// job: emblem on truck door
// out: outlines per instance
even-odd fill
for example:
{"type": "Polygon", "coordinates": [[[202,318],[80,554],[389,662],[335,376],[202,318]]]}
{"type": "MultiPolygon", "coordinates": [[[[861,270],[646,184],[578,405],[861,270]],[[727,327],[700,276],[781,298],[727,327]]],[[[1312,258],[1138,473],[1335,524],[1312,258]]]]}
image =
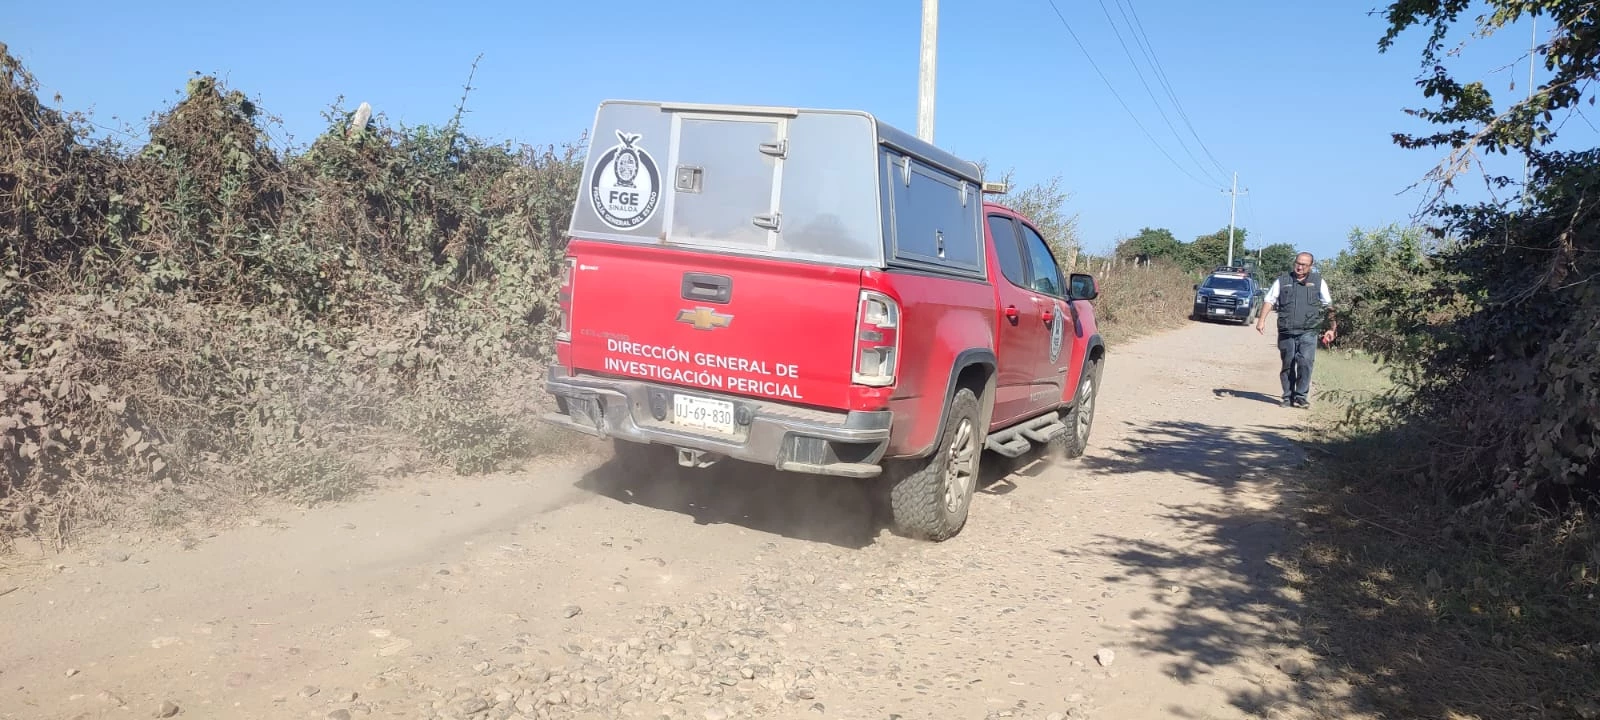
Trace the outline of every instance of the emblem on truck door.
{"type": "Polygon", "coordinates": [[[589,191],[592,208],[603,222],[617,230],[628,230],[640,226],[651,218],[657,208],[660,188],[660,178],[656,162],[645,149],[637,144],[642,136],[623,132],[619,130],[616,134],[620,142],[603,153],[592,171],[589,191]]]}
{"type": "Polygon", "coordinates": [[[1066,310],[1059,301],[1053,301],[1055,311],[1051,329],[1050,362],[1055,363],[1059,357],[1062,344],[1066,310]]]}
{"type": "Polygon", "coordinates": [[[677,313],[676,321],[686,323],[698,330],[709,330],[728,326],[733,318],[732,314],[722,314],[709,307],[700,306],[693,309],[682,309],[677,313]]]}

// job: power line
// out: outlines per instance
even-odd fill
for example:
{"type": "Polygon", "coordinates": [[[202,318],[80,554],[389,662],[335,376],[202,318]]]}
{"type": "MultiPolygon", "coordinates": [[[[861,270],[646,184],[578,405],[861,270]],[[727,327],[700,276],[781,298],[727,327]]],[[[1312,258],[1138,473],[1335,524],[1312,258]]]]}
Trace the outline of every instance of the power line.
{"type": "MultiPolygon", "coordinates": [[[[1248,228],[1254,229],[1258,228],[1256,216],[1254,215],[1253,208],[1253,204],[1252,195],[1245,195],[1246,203],[1246,216],[1249,223],[1248,228]]],[[[1258,238],[1258,244],[1260,241],[1258,238]]]]}
{"type": "MultiPolygon", "coordinates": [[[[1137,34],[1136,38],[1143,37],[1143,47],[1146,48],[1159,82],[1164,88],[1171,99],[1178,113],[1205,154],[1220,172],[1226,175],[1226,170],[1201,139],[1193,126],[1187,113],[1178,99],[1165,73],[1145,32],[1132,0],[1126,0],[1127,12],[1131,14],[1137,34]]],[[[1122,7],[1123,0],[1118,0],[1119,11],[1122,7]]]]}
{"type": "Polygon", "coordinates": [[[1153,72],[1178,114],[1212,162],[1220,174],[1225,177],[1228,172],[1205,148],[1189,120],[1186,112],[1165,75],[1164,70],[1154,53],[1153,46],[1138,20],[1136,13],[1130,18],[1131,0],[1124,6],[1123,0],[1115,0],[1117,6],[1125,24],[1130,27],[1130,33],[1151,67],[1153,72]]]}
{"type": "MultiPolygon", "coordinates": [[[[1215,176],[1211,176],[1209,171],[1196,157],[1173,124],[1150,86],[1126,42],[1115,20],[1109,12],[1104,0],[1098,0],[1100,6],[1131,65],[1133,66],[1141,84],[1154,103],[1162,119],[1177,140],[1180,146],[1192,161],[1196,163],[1197,168],[1210,179],[1216,181],[1215,176]]],[[[1136,45],[1139,40],[1135,39],[1136,45]]],[[[1121,6],[1119,2],[1119,11],[1121,6]]]]}
{"type": "Polygon", "coordinates": [[[1160,145],[1144,126],[1111,84],[1087,50],[1053,0],[1047,0],[1062,24],[1096,73],[1137,126],[1158,150],[1176,168],[1186,176],[1197,183],[1207,187],[1215,187],[1215,185],[1202,181],[1174,160],[1170,154],[1160,145]]]}
{"type": "MultiPolygon", "coordinates": [[[[1254,213],[1253,194],[1245,194],[1245,198],[1247,226],[1247,230],[1258,232],[1260,228],[1257,218],[1254,213]]],[[[1256,258],[1259,262],[1261,252],[1267,244],[1260,234],[1258,233],[1255,247],[1256,258]]]]}
{"type": "MultiPolygon", "coordinates": [[[[1194,127],[1190,118],[1172,87],[1157,56],[1133,4],[1132,0],[1126,0],[1126,9],[1131,16],[1136,32],[1136,40],[1142,40],[1142,46],[1146,49],[1159,82],[1173,103],[1178,114],[1204,153],[1212,162],[1219,172],[1226,174],[1226,168],[1218,161],[1205,144],[1194,127]]],[[[1118,0],[1119,11],[1123,6],[1123,0],[1118,0]]]]}

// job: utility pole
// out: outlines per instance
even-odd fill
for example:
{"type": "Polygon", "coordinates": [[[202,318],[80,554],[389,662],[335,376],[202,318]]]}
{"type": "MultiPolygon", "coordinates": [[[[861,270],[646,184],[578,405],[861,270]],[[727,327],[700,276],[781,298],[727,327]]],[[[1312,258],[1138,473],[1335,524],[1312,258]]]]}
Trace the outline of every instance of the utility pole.
{"type": "Polygon", "coordinates": [[[934,135],[935,80],[936,74],[938,0],[922,0],[921,44],[919,70],[918,114],[918,138],[932,144],[934,135]]]}
{"type": "Polygon", "coordinates": [[[1233,174],[1232,186],[1230,190],[1222,190],[1231,195],[1230,209],[1228,256],[1226,266],[1233,267],[1234,230],[1235,226],[1237,197],[1241,194],[1248,194],[1248,189],[1242,192],[1238,189],[1237,176],[1237,170],[1233,174]]]}

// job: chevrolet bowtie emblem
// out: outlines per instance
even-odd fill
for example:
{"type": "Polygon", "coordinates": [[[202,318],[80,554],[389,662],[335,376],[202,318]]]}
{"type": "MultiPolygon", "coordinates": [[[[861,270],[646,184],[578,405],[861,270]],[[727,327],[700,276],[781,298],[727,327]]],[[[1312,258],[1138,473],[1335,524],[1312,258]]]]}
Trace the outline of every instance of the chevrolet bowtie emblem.
{"type": "Polygon", "coordinates": [[[699,330],[709,330],[728,326],[733,318],[732,314],[721,314],[710,308],[701,306],[691,310],[687,309],[681,310],[677,313],[676,321],[686,323],[699,330]]]}

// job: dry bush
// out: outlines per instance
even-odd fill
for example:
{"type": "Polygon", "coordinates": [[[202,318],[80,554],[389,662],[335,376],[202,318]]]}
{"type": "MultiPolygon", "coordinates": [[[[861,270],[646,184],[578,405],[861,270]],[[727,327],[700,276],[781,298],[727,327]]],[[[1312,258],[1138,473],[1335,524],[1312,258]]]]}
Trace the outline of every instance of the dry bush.
{"type": "Polygon", "coordinates": [[[1167,261],[1157,260],[1147,265],[1122,264],[1105,273],[1103,263],[1091,263],[1099,283],[1100,295],[1095,303],[1097,320],[1108,338],[1120,341],[1178,326],[1186,322],[1192,311],[1195,279],[1192,274],[1167,261]]]}
{"type": "Polygon", "coordinates": [[[1593,212],[1600,169],[1600,150],[1544,156],[1535,171],[1534,205],[1513,214],[1492,206],[1453,206],[1442,212],[1453,241],[1399,271],[1384,263],[1356,263],[1367,325],[1382,330],[1373,346],[1390,368],[1396,385],[1350,418],[1352,430],[1405,436],[1389,468],[1396,480],[1415,481],[1422,495],[1449,497],[1467,510],[1511,517],[1596,503],[1600,495],[1600,331],[1600,291],[1591,280],[1600,275],[1600,227],[1593,212]]]}
{"type": "Polygon", "coordinates": [[[1450,67],[1462,46],[1449,38],[1463,20],[1463,4],[1393,1],[1384,9],[1389,26],[1378,46],[1385,49],[1414,27],[1424,32],[1418,86],[1433,107],[1406,110],[1435,127],[1393,136],[1401,148],[1433,148],[1443,156],[1427,177],[1423,209],[1439,242],[1432,248],[1403,233],[1358,234],[1334,268],[1351,295],[1352,339],[1375,351],[1388,371],[1391,386],[1369,403],[1357,404],[1321,447],[1337,480],[1319,506],[1306,595],[1326,624],[1328,640],[1378,714],[1387,717],[1600,717],[1600,599],[1600,528],[1594,520],[1600,497],[1600,325],[1600,224],[1600,148],[1558,150],[1550,145],[1600,77],[1600,25],[1592,3],[1489,0],[1464,28],[1479,38],[1533,15],[1553,29],[1530,54],[1549,71],[1536,88],[1512,88],[1508,101],[1476,71],[1450,67]],[[1529,174],[1523,182],[1488,171],[1482,157],[1522,154],[1529,174]],[[1481,169],[1487,201],[1450,200],[1446,197],[1481,169]]]}
{"type": "Polygon", "coordinates": [[[36,96],[37,82],[8,52],[5,44],[0,42],[0,266],[9,282],[0,281],[0,314],[7,318],[20,308],[22,280],[43,271],[69,263],[101,236],[108,219],[104,211],[116,188],[112,175],[116,164],[103,143],[88,143],[84,116],[65,114],[44,106],[36,96]]]}
{"type": "Polygon", "coordinates": [[[1422,263],[1394,263],[1408,272],[1376,274],[1381,293],[1368,316],[1403,341],[1388,354],[1398,387],[1382,400],[1383,409],[1408,427],[1413,452],[1396,465],[1405,479],[1421,478],[1421,495],[1445,492],[1462,505],[1506,516],[1600,504],[1600,290],[1593,279],[1600,276],[1600,224],[1595,213],[1600,195],[1600,148],[1553,145],[1568,117],[1584,103],[1600,74],[1600,19],[1591,3],[1490,0],[1473,28],[1486,35],[1526,15],[1548,15],[1553,30],[1549,41],[1532,49],[1530,62],[1542,62],[1550,72],[1535,88],[1514,90],[1508,100],[1480,81],[1462,82],[1443,39],[1458,28],[1460,4],[1392,2],[1379,48],[1388,51],[1399,36],[1422,28],[1431,40],[1420,47],[1420,89],[1438,107],[1408,111],[1434,127],[1420,134],[1395,133],[1394,142],[1404,148],[1431,148],[1444,155],[1427,177],[1423,210],[1434,219],[1432,230],[1448,241],[1422,263]],[[1470,172],[1482,171],[1486,188],[1517,186],[1515,179],[1489,172],[1480,157],[1512,153],[1524,156],[1526,172],[1521,199],[1454,200],[1447,197],[1470,172]],[[1425,271],[1415,282],[1396,282],[1410,273],[1407,264],[1425,271]]]}
{"type": "Polygon", "coordinates": [[[490,145],[463,135],[456,126],[389,129],[377,121],[351,133],[346,112],[330,112],[328,130],[300,154],[271,149],[258,108],[207,76],[191,79],[183,99],[156,117],[147,145],[129,150],[108,141],[88,142],[84,118],[44,108],[32,77],[0,46],[0,441],[0,544],[22,533],[60,542],[76,522],[112,518],[136,506],[153,522],[177,522],[197,507],[267,497],[311,504],[336,499],[360,488],[375,455],[412,448],[461,473],[487,470],[550,444],[528,426],[535,416],[567,218],[578,180],[580,147],[533,148],[490,145]]]}

